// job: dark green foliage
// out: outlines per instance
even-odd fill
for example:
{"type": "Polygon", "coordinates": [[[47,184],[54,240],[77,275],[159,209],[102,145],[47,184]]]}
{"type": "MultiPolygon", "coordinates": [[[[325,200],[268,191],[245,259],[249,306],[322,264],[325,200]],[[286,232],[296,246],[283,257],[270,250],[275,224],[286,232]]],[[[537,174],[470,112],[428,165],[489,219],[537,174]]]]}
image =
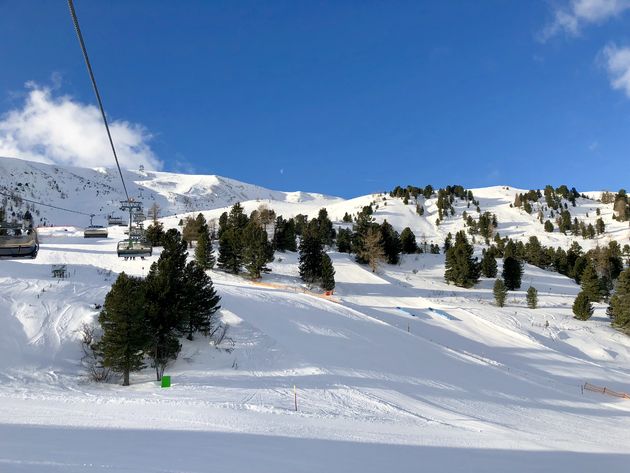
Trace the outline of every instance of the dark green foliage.
{"type": "Polygon", "coordinates": [[[346,212],[343,217],[342,221],[347,223],[351,223],[352,221],[352,216],[346,212]]]}
{"type": "Polygon", "coordinates": [[[164,231],[162,223],[158,221],[149,225],[146,230],[145,235],[147,239],[151,244],[153,246],[162,246],[162,239],[164,235],[164,231]]]}
{"type": "Polygon", "coordinates": [[[352,231],[349,229],[340,229],[337,233],[336,241],[337,245],[337,250],[342,253],[350,253],[352,250],[352,231]]]}
{"type": "Polygon", "coordinates": [[[504,307],[507,294],[507,289],[505,285],[501,279],[497,279],[494,284],[493,289],[493,293],[496,303],[498,307],[504,307]]]}
{"type": "Polygon", "coordinates": [[[275,223],[273,241],[273,245],[276,250],[281,252],[290,251],[296,251],[297,249],[295,225],[294,219],[284,220],[282,216],[278,216],[275,223]]]}
{"type": "Polygon", "coordinates": [[[231,209],[222,228],[220,227],[218,267],[229,273],[238,274],[242,268],[244,247],[243,232],[248,223],[248,217],[244,214],[240,203],[236,203],[231,209]]]}
{"type": "Polygon", "coordinates": [[[299,214],[294,217],[295,227],[295,234],[301,236],[308,223],[308,219],[307,215],[299,214]]]}
{"type": "Polygon", "coordinates": [[[505,285],[508,290],[515,290],[521,288],[521,282],[523,271],[523,266],[521,262],[516,257],[508,256],[504,259],[502,275],[505,285]]]}
{"type": "Polygon", "coordinates": [[[584,292],[580,292],[577,296],[574,302],[572,309],[574,314],[574,318],[585,321],[589,319],[593,315],[593,310],[591,302],[588,296],[584,292]]]}
{"type": "Polygon", "coordinates": [[[452,247],[452,234],[449,232],[446,237],[444,242],[443,249],[444,253],[446,254],[448,250],[452,247]]]}
{"type": "Polygon", "coordinates": [[[211,279],[206,273],[204,269],[195,262],[191,261],[186,265],[183,276],[183,282],[181,300],[178,308],[180,312],[179,328],[180,332],[186,335],[189,340],[192,340],[194,332],[199,332],[205,335],[209,335],[214,329],[217,324],[214,315],[219,308],[220,297],[216,293],[211,279]]]}
{"type": "Polygon", "coordinates": [[[480,266],[481,273],[484,277],[489,278],[495,278],[497,275],[497,263],[495,258],[493,252],[489,251],[484,251],[483,254],[480,266]]]}
{"type": "Polygon", "coordinates": [[[325,252],[322,256],[321,271],[321,286],[323,290],[328,291],[332,291],[335,286],[335,281],[334,277],[335,273],[331,258],[325,252]]]}
{"type": "Polygon", "coordinates": [[[207,224],[200,225],[197,242],[197,246],[195,248],[195,262],[204,270],[212,269],[216,262],[210,234],[207,224]]]}
{"type": "Polygon", "coordinates": [[[242,238],[244,248],[243,255],[243,263],[250,277],[254,279],[260,278],[262,272],[268,272],[271,270],[265,266],[267,262],[273,261],[273,250],[272,246],[268,241],[268,237],[266,232],[257,221],[252,219],[244,229],[242,238]]]}
{"type": "Polygon", "coordinates": [[[329,219],[327,210],[323,208],[318,212],[317,222],[319,229],[320,239],[324,245],[332,245],[335,233],[331,220],[329,219]]]}
{"type": "Polygon", "coordinates": [[[416,241],[416,237],[409,227],[406,227],[402,232],[400,236],[401,245],[401,249],[402,253],[409,254],[416,253],[418,250],[418,246],[416,241]]]}
{"type": "Polygon", "coordinates": [[[460,231],[456,235],[455,245],[446,252],[445,273],[445,278],[447,282],[451,282],[460,287],[464,287],[468,288],[474,286],[479,280],[480,269],[477,259],[473,257],[474,249],[469,243],[464,232],[460,231]]]}
{"type": "Polygon", "coordinates": [[[389,223],[385,220],[380,227],[381,238],[386,259],[389,264],[398,264],[399,260],[400,260],[401,244],[399,235],[389,223]]]}
{"type": "Polygon", "coordinates": [[[186,266],[187,252],[186,254],[187,243],[182,240],[180,233],[176,230],[170,229],[165,234],[163,240],[163,250],[157,262],[153,263],[146,279],[147,291],[146,303],[147,325],[151,335],[150,348],[146,354],[152,359],[152,365],[156,370],[157,379],[160,379],[168,363],[176,358],[181,347],[174,330],[181,325],[181,300],[184,293],[184,271],[186,266]]]}
{"type": "Polygon", "coordinates": [[[322,265],[323,245],[320,238],[319,226],[317,220],[313,219],[307,225],[303,232],[299,247],[299,272],[302,279],[308,283],[312,283],[320,279],[322,274],[322,265]]]}
{"type": "Polygon", "coordinates": [[[544,226],[544,230],[547,232],[553,232],[554,230],[554,226],[550,220],[546,220],[544,226]]]}
{"type": "Polygon", "coordinates": [[[587,264],[584,270],[581,275],[581,280],[580,284],[582,292],[587,296],[590,302],[599,302],[601,299],[601,289],[600,282],[595,269],[592,264],[587,264]]]}
{"type": "Polygon", "coordinates": [[[630,268],[626,268],[620,275],[617,282],[614,295],[611,297],[610,310],[613,321],[613,326],[622,330],[626,333],[630,334],[630,268]]]}
{"type": "Polygon", "coordinates": [[[124,272],[119,275],[106,297],[98,320],[104,333],[98,344],[98,351],[102,357],[102,364],[115,372],[123,374],[123,386],[129,385],[129,374],[134,371],[138,371],[145,367],[144,362],[144,351],[150,339],[145,322],[145,285],[142,279],[127,276],[124,272]]]}
{"type": "Polygon", "coordinates": [[[583,256],[579,256],[575,261],[571,273],[576,283],[581,284],[582,275],[585,270],[589,265],[588,257],[583,256]]]}
{"type": "Polygon", "coordinates": [[[241,234],[241,232],[234,228],[228,228],[221,232],[221,236],[219,239],[219,248],[218,267],[223,270],[230,273],[237,274],[239,273],[242,267],[243,255],[243,244],[241,234]]]}
{"type": "Polygon", "coordinates": [[[528,308],[532,309],[536,309],[538,304],[538,292],[534,287],[530,286],[527,291],[526,299],[528,308]]]}

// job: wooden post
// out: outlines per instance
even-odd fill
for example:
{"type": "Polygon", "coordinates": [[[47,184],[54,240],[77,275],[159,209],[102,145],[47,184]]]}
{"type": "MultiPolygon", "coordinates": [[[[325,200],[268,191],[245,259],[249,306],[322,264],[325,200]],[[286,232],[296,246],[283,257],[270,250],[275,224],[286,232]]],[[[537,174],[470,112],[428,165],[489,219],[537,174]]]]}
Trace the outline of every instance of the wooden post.
{"type": "Polygon", "coordinates": [[[294,401],[295,409],[296,413],[298,409],[297,401],[297,398],[296,385],[294,385],[294,401]]]}

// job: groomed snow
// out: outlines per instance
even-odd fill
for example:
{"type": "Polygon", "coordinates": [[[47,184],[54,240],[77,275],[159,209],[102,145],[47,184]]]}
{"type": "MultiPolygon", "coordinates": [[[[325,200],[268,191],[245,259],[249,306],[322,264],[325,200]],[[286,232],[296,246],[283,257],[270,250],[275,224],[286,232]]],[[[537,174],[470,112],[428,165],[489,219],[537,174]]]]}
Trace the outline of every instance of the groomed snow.
{"type": "MultiPolygon", "coordinates": [[[[101,303],[119,271],[144,276],[159,252],[148,260],[122,261],[115,256],[116,241],[123,238],[123,228],[111,227],[109,239],[83,239],[81,227],[40,228],[41,250],[36,260],[0,261],[0,472],[41,472],[201,472],[442,471],[455,472],[626,471],[630,458],[626,451],[630,441],[630,402],[581,390],[584,382],[630,392],[630,338],[612,330],[601,304],[589,322],[574,321],[570,308],[579,286],[561,275],[526,266],[522,289],[510,294],[503,310],[492,305],[492,280],[483,280],[471,290],[445,285],[443,255],[406,255],[399,266],[384,265],[376,274],[357,264],[348,255],[331,252],[338,284],[332,301],[306,292],[298,277],[296,253],[278,254],[262,286],[215,270],[210,273],[222,300],[221,316],[230,326],[235,349],[216,348],[202,338],[184,344],[178,361],[166,371],[174,380],[171,389],[160,389],[150,369],[132,375],[132,386],[87,383],[81,367],[77,328],[98,316],[93,304],[101,303]],[[63,281],[50,278],[51,264],[67,263],[71,277],[63,281]],[[525,292],[530,283],[539,290],[539,309],[525,307],[525,292]],[[294,411],[294,385],[299,409],[294,411]]],[[[422,218],[399,200],[374,195],[350,200],[332,199],[325,205],[335,221],[377,200],[376,220],[388,219],[400,231],[404,225],[437,241],[460,226],[462,202],[456,216],[435,227],[434,202],[424,202],[428,212],[422,218]]],[[[501,233],[521,237],[536,233],[544,244],[568,244],[568,236],[544,233],[535,218],[508,206],[517,191],[500,187],[473,190],[483,209],[497,213],[501,233]]],[[[286,217],[299,213],[315,215],[327,197],[288,194],[280,200],[251,198],[243,204],[248,212],[264,202],[286,217]]],[[[579,199],[580,212],[599,206],[607,219],[610,206],[579,199]]],[[[627,239],[627,228],[611,223],[602,244],[615,234],[627,239]]],[[[201,209],[209,218],[218,217],[231,202],[201,209]]],[[[167,179],[175,180],[177,193],[184,179],[159,176],[161,193],[167,179]]],[[[167,226],[176,226],[183,213],[162,219],[167,226]]],[[[204,189],[216,178],[194,177],[204,189]]]]}

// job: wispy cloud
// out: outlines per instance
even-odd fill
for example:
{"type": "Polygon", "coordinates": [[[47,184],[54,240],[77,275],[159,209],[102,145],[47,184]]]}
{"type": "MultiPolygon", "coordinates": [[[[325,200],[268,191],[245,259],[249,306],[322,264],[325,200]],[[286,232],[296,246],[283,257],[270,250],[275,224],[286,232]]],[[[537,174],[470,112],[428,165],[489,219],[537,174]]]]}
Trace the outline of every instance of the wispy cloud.
{"type": "Polygon", "coordinates": [[[623,91],[629,99],[630,97],[630,47],[618,47],[614,44],[610,44],[605,47],[600,55],[603,60],[603,64],[607,71],[612,89],[623,91]]]}
{"type": "Polygon", "coordinates": [[[561,6],[556,7],[553,12],[553,19],[543,30],[539,35],[540,41],[545,41],[556,35],[563,33],[570,36],[578,36],[584,26],[591,24],[600,24],[612,18],[620,15],[630,9],[630,0],[570,0],[561,6]]]}
{"type": "MultiPolygon", "coordinates": [[[[26,83],[27,93],[21,106],[7,112],[0,116],[0,156],[25,159],[48,163],[92,167],[102,166],[106,163],[114,164],[111,152],[98,109],[94,106],[81,103],[66,95],[55,95],[55,91],[59,86],[59,81],[55,79],[52,87],[44,87],[34,83],[26,83]]],[[[143,164],[148,169],[160,169],[162,165],[149,146],[151,135],[142,125],[119,120],[110,123],[112,135],[122,167],[135,168],[143,164]]]]}

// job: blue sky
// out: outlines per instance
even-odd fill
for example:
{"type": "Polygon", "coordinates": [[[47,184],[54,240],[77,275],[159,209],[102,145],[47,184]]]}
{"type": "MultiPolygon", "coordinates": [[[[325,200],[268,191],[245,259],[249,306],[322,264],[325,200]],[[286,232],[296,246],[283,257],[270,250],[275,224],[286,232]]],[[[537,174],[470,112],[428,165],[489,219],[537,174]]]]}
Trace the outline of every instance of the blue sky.
{"type": "MultiPolygon", "coordinates": [[[[630,1],[624,0],[510,1],[506,0],[378,2],[322,1],[259,2],[74,0],[108,114],[118,127],[116,135],[128,166],[143,162],[167,170],[217,174],[281,190],[304,190],[352,196],[408,184],[438,186],[457,183],[470,187],[504,184],[528,188],[563,183],[583,189],[630,187],[630,1]]],[[[0,1],[0,155],[82,165],[108,162],[107,148],[90,144],[104,138],[95,121],[94,98],[64,0],[0,1]]]]}

